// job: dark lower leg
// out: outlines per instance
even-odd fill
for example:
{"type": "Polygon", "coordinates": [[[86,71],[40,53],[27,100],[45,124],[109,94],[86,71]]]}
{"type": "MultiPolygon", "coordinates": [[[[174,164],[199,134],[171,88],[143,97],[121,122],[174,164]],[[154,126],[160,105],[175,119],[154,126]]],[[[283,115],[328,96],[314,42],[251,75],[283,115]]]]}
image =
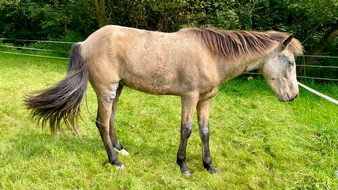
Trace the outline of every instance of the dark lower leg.
{"type": "Polygon", "coordinates": [[[117,156],[114,150],[109,134],[107,129],[109,128],[103,124],[102,120],[98,117],[96,123],[96,125],[100,133],[101,138],[105,147],[107,154],[109,163],[113,165],[118,165],[116,166],[122,167],[122,163],[119,161],[117,156]]]}
{"type": "Polygon", "coordinates": [[[113,147],[117,149],[118,150],[122,150],[123,148],[122,144],[119,141],[115,132],[114,125],[114,113],[112,113],[110,120],[110,136],[112,143],[113,147]]]}
{"type": "Polygon", "coordinates": [[[190,173],[186,163],[186,149],[188,140],[192,132],[192,124],[187,124],[189,125],[182,125],[181,128],[181,135],[179,149],[177,155],[177,163],[180,167],[180,170],[182,174],[186,175],[190,175],[190,173]]]}
{"type": "Polygon", "coordinates": [[[202,154],[203,166],[211,173],[216,173],[216,171],[212,164],[211,157],[210,158],[209,139],[209,122],[208,124],[209,113],[211,100],[210,99],[202,102],[199,102],[197,106],[198,116],[199,128],[200,136],[202,144],[202,154]]]}
{"type": "Polygon", "coordinates": [[[113,144],[111,137],[110,124],[110,118],[112,113],[113,101],[116,96],[115,95],[113,90],[111,93],[107,93],[101,96],[98,96],[98,109],[97,116],[96,125],[99,131],[104,145],[107,153],[109,163],[110,163],[119,167],[123,167],[122,163],[119,161],[116,153],[114,149],[113,144]]]}
{"type": "Polygon", "coordinates": [[[119,141],[115,132],[114,125],[115,114],[117,107],[118,102],[120,94],[121,94],[123,86],[121,85],[116,84],[114,87],[116,92],[114,93],[115,95],[113,102],[112,108],[112,112],[110,118],[110,129],[109,131],[111,140],[114,148],[120,151],[121,149],[122,151],[123,147],[119,141]]]}
{"type": "Polygon", "coordinates": [[[190,172],[187,166],[186,161],[186,149],[188,141],[189,138],[192,132],[193,125],[192,124],[193,113],[197,103],[197,95],[192,93],[181,97],[182,104],[181,121],[181,128],[180,132],[181,134],[180,139],[180,143],[177,155],[177,163],[180,167],[180,170],[183,175],[189,176],[190,172]]]}
{"type": "Polygon", "coordinates": [[[202,143],[202,156],[203,164],[204,168],[205,168],[211,173],[215,173],[216,171],[212,164],[211,157],[210,158],[209,140],[209,128],[208,124],[204,125],[200,125],[200,135],[202,143]]]}

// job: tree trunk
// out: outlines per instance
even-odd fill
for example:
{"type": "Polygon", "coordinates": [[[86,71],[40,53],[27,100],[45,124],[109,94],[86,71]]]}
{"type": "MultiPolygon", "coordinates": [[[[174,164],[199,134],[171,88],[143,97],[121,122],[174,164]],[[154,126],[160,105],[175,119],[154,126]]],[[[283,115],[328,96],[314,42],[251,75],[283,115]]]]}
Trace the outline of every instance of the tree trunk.
{"type": "Polygon", "coordinates": [[[68,27],[66,21],[64,24],[64,33],[65,35],[68,34],[68,27]]]}
{"type": "Polygon", "coordinates": [[[100,28],[108,24],[108,17],[107,19],[106,15],[105,0],[92,0],[92,1],[94,4],[96,12],[96,16],[99,28],[100,28]]]}
{"type": "MultiPolygon", "coordinates": [[[[311,57],[305,57],[304,65],[312,65],[315,60],[315,55],[318,55],[323,52],[328,45],[337,37],[338,33],[338,22],[336,22],[336,24],[324,35],[322,39],[308,54],[309,55],[311,55],[311,57]]],[[[300,67],[298,74],[302,73],[304,71],[304,67],[300,67]]]]}

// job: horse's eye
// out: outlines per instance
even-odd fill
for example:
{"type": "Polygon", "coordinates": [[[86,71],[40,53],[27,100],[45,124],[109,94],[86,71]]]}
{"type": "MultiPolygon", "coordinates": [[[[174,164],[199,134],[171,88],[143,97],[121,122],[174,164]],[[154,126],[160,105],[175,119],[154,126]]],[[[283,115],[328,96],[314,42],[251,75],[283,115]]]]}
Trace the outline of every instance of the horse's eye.
{"type": "Polygon", "coordinates": [[[290,61],[289,64],[291,65],[295,65],[295,62],[294,61],[290,61]]]}

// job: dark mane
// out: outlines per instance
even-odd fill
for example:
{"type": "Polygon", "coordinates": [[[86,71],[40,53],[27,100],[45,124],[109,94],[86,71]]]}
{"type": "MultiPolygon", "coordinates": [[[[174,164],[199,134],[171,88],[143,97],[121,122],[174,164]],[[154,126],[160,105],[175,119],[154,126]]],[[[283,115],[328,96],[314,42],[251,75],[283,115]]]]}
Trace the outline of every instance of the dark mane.
{"type": "MultiPolygon", "coordinates": [[[[205,28],[201,29],[195,28],[187,28],[182,30],[182,31],[195,36],[200,39],[214,52],[216,52],[226,57],[231,60],[235,60],[243,56],[247,58],[251,57],[252,58],[258,57],[264,55],[268,52],[271,52],[275,47],[291,35],[282,32],[270,31],[266,32],[246,31],[239,31],[223,30],[211,28],[205,28]]],[[[288,49],[297,55],[302,54],[302,46],[298,40],[293,39],[291,43],[289,44],[288,49]]]]}

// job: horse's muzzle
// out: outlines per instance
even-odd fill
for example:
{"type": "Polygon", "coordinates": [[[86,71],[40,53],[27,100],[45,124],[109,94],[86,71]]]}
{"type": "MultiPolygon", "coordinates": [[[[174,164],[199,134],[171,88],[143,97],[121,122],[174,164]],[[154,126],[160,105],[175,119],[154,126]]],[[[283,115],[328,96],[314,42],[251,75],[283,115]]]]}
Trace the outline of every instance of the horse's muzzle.
{"type": "Polygon", "coordinates": [[[284,102],[291,102],[295,100],[295,99],[299,97],[299,96],[298,92],[296,95],[292,96],[291,97],[288,93],[283,97],[278,97],[279,101],[284,102]]]}

